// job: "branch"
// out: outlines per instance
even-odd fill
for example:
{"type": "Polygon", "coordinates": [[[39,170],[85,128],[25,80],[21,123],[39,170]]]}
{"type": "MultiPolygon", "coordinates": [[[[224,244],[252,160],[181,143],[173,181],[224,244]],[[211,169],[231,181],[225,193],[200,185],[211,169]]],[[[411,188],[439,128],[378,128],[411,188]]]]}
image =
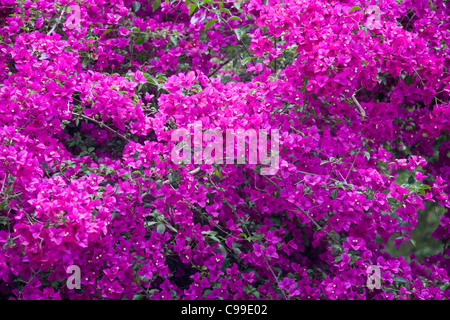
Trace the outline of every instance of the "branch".
{"type": "Polygon", "coordinates": [[[361,146],[356,154],[351,166],[350,170],[349,170],[345,179],[345,181],[347,180],[350,174],[352,169],[353,169],[355,162],[360,152],[362,147],[361,146]]]}
{"type": "Polygon", "coordinates": [[[305,137],[305,134],[302,132],[296,129],[291,125],[290,128],[292,130],[296,133],[302,136],[303,137],[305,137]]]}
{"type": "MultiPolygon", "coordinates": [[[[199,167],[190,171],[188,172],[193,175],[194,175],[200,171],[200,168],[199,167]]],[[[161,184],[166,184],[170,183],[170,180],[168,179],[166,180],[161,184]]]]}
{"type": "Polygon", "coordinates": [[[413,70],[418,77],[423,87],[424,86],[425,88],[425,85],[422,79],[414,67],[413,70]]]}
{"type": "Polygon", "coordinates": [[[207,75],[208,78],[212,76],[218,71],[230,62],[231,62],[232,59],[230,58],[228,59],[217,67],[216,69],[211,72],[207,75]]]}
{"type": "Polygon", "coordinates": [[[54,24],[52,28],[47,34],[48,35],[52,34],[52,33],[55,29],[61,20],[63,13],[64,15],[65,9],[64,7],[60,15],[60,17],[56,19],[56,23],[54,24]]]}
{"type": "MultiPolygon", "coordinates": [[[[193,175],[194,175],[199,172],[200,172],[201,169],[199,167],[190,171],[188,172],[193,175]]],[[[148,195],[149,195],[150,192],[149,191],[142,193],[142,198],[143,198],[148,195]]],[[[168,178],[167,180],[163,181],[161,185],[167,184],[171,182],[170,181],[168,178]]],[[[160,181],[162,180],[157,180],[157,182],[160,181]]]]}
{"type": "Polygon", "coordinates": [[[73,115],[84,119],[92,122],[105,129],[109,132],[114,134],[127,143],[130,143],[130,140],[110,127],[105,124],[87,116],[78,113],[72,112],[73,115]]]}
{"type": "Polygon", "coordinates": [[[322,231],[331,239],[344,251],[344,249],[340,242],[337,239],[331,235],[326,231],[313,219],[309,216],[308,212],[303,210],[297,206],[295,205],[299,211],[300,210],[303,213],[309,218],[311,222],[313,222],[316,227],[320,230],[322,231]]]}
{"type": "MultiPolygon", "coordinates": [[[[47,34],[48,35],[53,34],[51,33],[55,30],[61,19],[63,14],[64,14],[65,10],[65,6],[62,10],[60,15],[59,18],[56,19],[56,23],[54,24],[52,28],[47,34]]],[[[36,49],[33,49],[31,53],[31,55],[33,55],[36,49]]]]}
{"type": "Polygon", "coordinates": [[[353,94],[351,98],[352,98],[352,100],[359,111],[360,115],[364,118],[366,117],[366,114],[364,110],[358,101],[355,96],[355,94],[353,94]]]}

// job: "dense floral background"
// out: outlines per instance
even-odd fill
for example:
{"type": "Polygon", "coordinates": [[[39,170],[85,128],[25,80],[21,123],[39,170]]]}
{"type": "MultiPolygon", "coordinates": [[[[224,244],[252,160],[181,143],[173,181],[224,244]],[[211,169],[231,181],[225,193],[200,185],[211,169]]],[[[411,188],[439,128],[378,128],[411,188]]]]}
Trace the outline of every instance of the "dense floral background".
{"type": "Polygon", "coordinates": [[[0,298],[10,299],[449,299],[450,149],[450,2],[441,0],[239,0],[233,1],[193,0],[110,0],[0,0],[0,298]],[[279,129],[280,167],[276,175],[261,175],[262,164],[177,164],[171,161],[172,134],[178,127],[192,130],[195,121],[201,121],[203,129],[279,129]],[[69,265],[81,268],[81,288],[72,290],[67,284],[69,265]],[[381,288],[368,287],[369,265],[380,269],[381,288]]]}

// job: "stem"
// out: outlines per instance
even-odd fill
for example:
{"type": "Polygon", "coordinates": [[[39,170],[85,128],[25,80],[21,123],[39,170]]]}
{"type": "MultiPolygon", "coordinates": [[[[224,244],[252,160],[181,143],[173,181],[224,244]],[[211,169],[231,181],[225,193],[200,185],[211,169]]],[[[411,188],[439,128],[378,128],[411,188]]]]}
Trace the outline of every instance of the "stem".
{"type": "MultiPolygon", "coordinates": [[[[275,58],[274,65],[274,72],[276,75],[277,71],[277,58],[275,58]]],[[[277,48],[277,39],[278,38],[274,37],[274,41],[275,51],[277,48]]]]}
{"type": "MultiPolygon", "coordinates": [[[[62,10],[60,15],[59,18],[56,19],[56,23],[54,24],[52,28],[47,34],[48,35],[52,34],[54,30],[55,30],[61,19],[66,9],[65,6],[62,10]]],[[[31,53],[31,55],[33,55],[36,49],[33,49],[31,53]]]]}
{"type": "Polygon", "coordinates": [[[420,81],[422,83],[422,87],[423,85],[425,87],[424,83],[422,79],[414,67],[413,70],[418,77],[420,81]]]}
{"type": "Polygon", "coordinates": [[[303,210],[297,206],[295,205],[299,211],[300,210],[303,213],[309,218],[311,222],[313,222],[316,227],[320,230],[322,231],[331,239],[343,250],[344,250],[343,246],[341,244],[336,238],[331,235],[326,231],[314,220],[309,216],[308,212],[303,210]]]}
{"type": "Polygon", "coordinates": [[[345,179],[345,181],[347,180],[350,174],[350,173],[354,166],[356,160],[361,150],[361,147],[360,147],[356,155],[355,154],[355,158],[352,163],[350,170],[349,170],[345,179]]]}
{"type": "Polygon", "coordinates": [[[212,76],[217,72],[223,67],[229,63],[232,59],[230,58],[228,59],[217,67],[216,69],[211,72],[207,75],[208,78],[212,76]]]}
{"type": "Polygon", "coordinates": [[[64,10],[62,10],[59,18],[57,18],[56,22],[53,26],[52,29],[46,34],[48,35],[52,34],[52,33],[55,29],[59,23],[61,19],[63,14],[64,14],[65,10],[65,8],[62,9],[64,10]]]}
{"type": "MultiPolygon", "coordinates": [[[[190,171],[188,172],[193,175],[194,175],[200,171],[200,168],[199,167],[190,171]]],[[[168,179],[166,180],[161,184],[166,184],[170,183],[170,180],[168,179]]]]}
{"type": "Polygon", "coordinates": [[[0,194],[3,194],[3,191],[7,181],[9,177],[9,173],[7,172],[6,171],[5,175],[2,185],[0,192],[0,194]]]}
{"type": "MultiPolygon", "coordinates": [[[[201,169],[199,167],[190,171],[188,172],[193,175],[194,175],[199,172],[200,172],[201,169]]],[[[149,195],[149,192],[147,191],[142,194],[142,198],[143,198],[148,195],[149,195]]],[[[170,180],[168,179],[162,182],[163,185],[166,184],[170,183],[170,180]]]]}
{"type": "Polygon", "coordinates": [[[359,112],[364,119],[366,116],[366,114],[364,110],[358,101],[355,96],[355,94],[353,94],[351,98],[352,98],[352,100],[359,111],[359,112]]]}
{"type": "Polygon", "coordinates": [[[305,134],[302,132],[296,129],[291,125],[290,128],[292,130],[296,133],[302,136],[303,137],[305,137],[305,134]]]}
{"type": "Polygon", "coordinates": [[[82,118],[86,120],[90,121],[96,124],[102,128],[105,128],[108,132],[112,133],[117,136],[125,142],[130,144],[130,140],[107,125],[94,119],[79,113],[78,113],[73,112],[71,113],[77,117],[82,118]]]}

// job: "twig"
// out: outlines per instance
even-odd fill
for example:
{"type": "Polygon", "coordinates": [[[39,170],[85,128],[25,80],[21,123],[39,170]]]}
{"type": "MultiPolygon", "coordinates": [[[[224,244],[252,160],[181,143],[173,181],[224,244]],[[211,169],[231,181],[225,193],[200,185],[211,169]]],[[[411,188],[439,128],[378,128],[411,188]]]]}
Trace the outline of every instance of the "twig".
{"type": "MultiPolygon", "coordinates": [[[[190,174],[194,175],[199,172],[200,172],[201,169],[199,167],[190,171],[189,172],[190,174]]],[[[143,198],[148,195],[149,195],[150,192],[149,191],[142,193],[142,198],[143,198]]],[[[168,179],[164,181],[163,180],[162,185],[170,183],[170,179],[168,179]]],[[[160,179],[159,181],[161,181],[160,179]]]]}
{"type": "Polygon", "coordinates": [[[9,173],[7,172],[6,171],[5,175],[2,185],[1,189],[0,194],[3,194],[4,187],[6,186],[7,181],[9,177],[9,173]]]}
{"type": "Polygon", "coordinates": [[[302,132],[296,129],[291,125],[290,128],[292,130],[296,133],[302,136],[303,137],[305,137],[305,134],[302,132]]]}
{"type": "Polygon", "coordinates": [[[217,67],[217,68],[208,74],[207,77],[211,77],[212,76],[222,68],[230,62],[233,60],[230,58],[228,59],[217,67]]]}
{"type": "MultiPolygon", "coordinates": [[[[186,199],[182,198],[182,199],[188,206],[202,215],[203,217],[208,218],[204,213],[188,202],[186,199]]],[[[232,237],[233,235],[226,231],[222,229],[218,223],[213,226],[219,229],[219,230],[228,235],[232,237]]]]}
{"type": "Polygon", "coordinates": [[[404,29],[404,30],[408,30],[407,29],[409,25],[415,16],[416,14],[415,12],[409,20],[407,24],[404,29]]]}
{"type": "Polygon", "coordinates": [[[360,147],[356,155],[355,154],[355,158],[352,163],[350,170],[349,170],[345,179],[346,182],[348,178],[352,169],[353,169],[355,162],[361,150],[361,147],[360,147]]]}
{"type": "MultiPolygon", "coordinates": [[[[52,33],[56,28],[59,23],[60,23],[62,16],[64,13],[66,9],[65,7],[64,7],[61,12],[60,17],[56,19],[56,23],[55,23],[52,28],[48,33],[47,31],[47,35],[53,34],[52,33]]],[[[31,55],[33,55],[36,49],[33,49],[31,53],[31,55]]]]}
{"type": "Polygon", "coordinates": [[[353,94],[351,98],[352,98],[352,100],[359,111],[359,112],[364,119],[366,116],[366,114],[364,110],[358,101],[355,96],[355,94],[353,94]]]}
{"type": "Polygon", "coordinates": [[[334,237],[322,228],[315,220],[310,217],[307,211],[303,210],[296,205],[295,205],[298,210],[299,210],[306,215],[309,219],[318,229],[322,231],[331,239],[343,250],[345,250],[344,249],[340,242],[334,237]]]}
{"type": "Polygon", "coordinates": [[[63,14],[64,14],[65,10],[65,8],[62,9],[59,19],[58,17],[56,21],[56,22],[53,26],[51,30],[46,34],[49,35],[55,30],[55,29],[60,22],[63,14]]]}
{"type": "Polygon", "coordinates": [[[414,67],[413,70],[418,77],[422,84],[422,86],[426,87],[425,86],[424,83],[422,79],[414,67]]]}
{"type": "Polygon", "coordinates": [[[100,122],[94,119],[79,113],[72,112],[73,115],[84,119],[92,122],[96,124],[102,128],[105,128],[108,132],[112,133],[117,136],[121,139],[127,143],[131,142],[130,141],[130,140],[121,134],[102,122],[100,122]]]}
{"type": "MultiPolygon", "coordinates": [[[[200,168],[199,167],[190,171],[188,172],[193,175],[194,175],[200,171],[200,168]]],[[[161,184],[166,184],[170,183],[170,180],[168,179],[166,180],[161,184]]]]}

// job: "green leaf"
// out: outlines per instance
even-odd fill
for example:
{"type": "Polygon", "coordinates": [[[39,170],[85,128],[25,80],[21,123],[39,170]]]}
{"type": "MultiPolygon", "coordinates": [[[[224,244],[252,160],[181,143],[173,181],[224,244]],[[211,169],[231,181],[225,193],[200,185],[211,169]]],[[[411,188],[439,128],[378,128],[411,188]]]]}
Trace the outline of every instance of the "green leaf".
{"type": "Polygon", "coordinates": [[[203,293],[203,298],[207,297],[212,291],[211,289],[206,289],[203,293]]]}
{"type": "Polygon", "coordinates": [[[412,85],[414,83],[414,79],[411,75],[407,75],[404,79],[405,85],[408,86],[412,85]]]}
{"type": "Polygon", "coordinates": [[[369,161],[370,159],[370,153],[366,151],[363,151],[364,154],[369,161]]]}
{"type": "Polygon", "coordinates": [[[320,165],[321,165],[331,162],[327,160],[322,160],[324,161],[321,161],[320,165]]]}
{"type": "Polygon", "coordinates": [[[230,20],[235,20],[242,21],[242,19],[241,18],[236,16],[233,16],[228,19],[230,20]]]}
{"type": "Polygon", "coordinates": [[[144,39],[145,40],[143,36],[139,37],[138,39],[136,39],[135,43],[136,45],[140,45],[144,43],[144,39]]]}
{"type": "Polygon", "coordinates": [[[397,282],[406,283],[407,283],[407,280],[405,278],[401,277],[394,277],[393,280],[397,282]]]}
{"type": "Polygon", "coordinates": [[[422,190],[426,189],[431,190],[432,189],[429,185],[423,184],[418,188],[420,189],[424,189],[422,190]]]}
{"type": "Polygon", "coordinates": [[[234,7],[239,10],[240,10],[241,6],[241,3],[236,1],[234,4],[234,7]]]}
{"type": "Polygon", "coordinates": [[[46,174],[48,174],[49,170],[49,167],[47,163],[45,162],[41,162],[41,163],[44,168],[46,174]]]}
{"type": "Polygon", "coordinates": [[[226,259],[227,255],[227,251],[223,245],[221,244],[218,245],[221,252],[223,254],[225,259],[226,259]]]}
{"type": "Polygon", "coordinates": [[[226,8],[221,8],[220,11],[228,14],[231,16],[232,15],[230,11],[226,8]]]}
{"type": "Polygon", "coordinates": [[[152,76],[151,75],[147,73],[143,73],[143,74],[147,81],[148,82],[157,86],[158,84],[158,83],[157,79],[152,76]]]}
{"type": "Polygon", "coordinates": [[[220,240],[214,235],[210,234],[209,236],[208,234],[208,237],[216,242],[220,242],[220,240]]]}
{"type": "Polygon", "coordinates": [[[219,20],[216,19],[214,19],[210,21],[205,25],[204,29],[205,31],[213,24],[219,20]]]}
{"type": "Polygon", "coordinates": [[[233,247],[232,250],[238,255],[242,252],[239,248],[235,247],[233,247]]]}
{"type": "Polygon", "coordinates": [[[176,46],[177,46],[177,37],[172,35],[170,37],[171,42],[176,46]]]}
{"type": "Polygon", "coordinates": [[[355,11],[362,10],[359,6],[355,6],[351,8],[348,13],[355,11]]]}
{"type": "Polygon", "coordinates": [[[153,225],[157,223],[156,221],[148,221],[150,222],[145,222],[145,226],[148,227],[153,225]]]}
{"type": "Polygon", "coordinates": [[[140,9],[141,5],[139,2],[135,1],[132,3],[132,5],[134,12],[136,12],[140,9]]]}
{"type": "Polygon", "coordinates": [[[250,57],[245,58],[242,62],[242,65],[246,65],[252,58],[250,57]]]}
{"type": "Polygon", "coordinates": [[[247,235],[246,234],[242,232],[243,233],[239,233],[238,236],[240,236],[244,238],[245,239],[247,239],[247,235]]]}
{"type": "Polygon", "coordinates": [[[194,3],[191,3],[189,7],[189,16],[192,15],[197,7],[198,6],[194,3]]]}
{"type": "Polygon", "coordinates": [[[222,22],[220,21],[222,21],[222,17],[219,10],[215,9],[213,9],[213,10],[216,15],[218,19],[218,21],[222,22]]]}
{"type": "Polygon", "coordinates": [[[333,190],[331,197],[332,195],[332,199],[334,199],[335,200],[337,196],[337,189],[333,190]]]}
{"type": "Polygon", "coordinates": [[[166,226],[162,223],[161,223],[157,225],[157,232],[160,233],[164,233],[166,228],[166,226]]]}
{"type": "Polygon", "coordinates": [[[152,9],[154,13],[160,6],[161,2],[161,0],[155,0],[152,5],[152,9]]]}
{"type": "Polygon", "coordinates": [[[236,36],[238,40],[241,40],[242,36],[246,33],[242,30],[240,29],[236,29],[234,30],[236,35],[236,36]]]}
{"type": "Polygon", "coordinates": [[[416,179],[412,176],[411,175],[408,179],[408,184],[414,184],[415,180],[416,179]]]}

